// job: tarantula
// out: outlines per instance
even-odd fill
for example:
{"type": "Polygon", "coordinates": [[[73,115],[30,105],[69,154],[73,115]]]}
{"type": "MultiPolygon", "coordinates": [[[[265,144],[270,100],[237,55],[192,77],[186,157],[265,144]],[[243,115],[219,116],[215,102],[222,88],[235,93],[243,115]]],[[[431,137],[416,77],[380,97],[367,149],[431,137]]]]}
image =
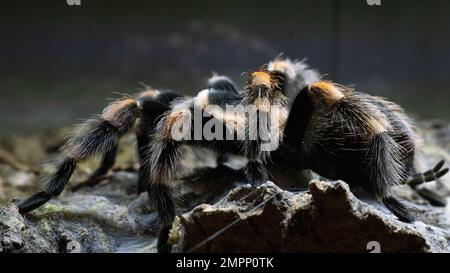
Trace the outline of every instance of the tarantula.
{"type": "Polygon", "coordinates": [[[397,184],[408,184],[426,199],[437,205],[445,205],[445,201],[435,193],[416,188],[418,184],[434,180],[446,174],[449,169],[443,169],[443,160],[433,169],[423,173],[417,172],[415,165],[415,154],[418,139],[411,122],[399,106],[384,99],[353,91],[349,88],[320,79],[319,75],[302,62],[292,61],[286,58],[278,58],[263,67],[248,73],[245,87],[239,92],[233,81],[223,76],[215,76],[210,79],[208,88],[200,92],[194,97],[183,97],[173,92],[152,90],[141,93],[135,98],[126,98],[113,102],[99,115],[82,124],[68,143],[66,149],[68,155],[43,191],[19,204],[20,213],[25,213],[40,206],[61,193],[73,173],[77,163],[99,152],[104,155],[102,164],[93,176],[102,175],[113,166],[119,137],[133,128],[137,119],[137,135],[140,165],[138,192],[148,191],[149,197],[156,206],[166,233],[176,214],[176,208],[171,191],[171,180],[180,176],[183,170],[182,161],[186,146],[198,146],[216,151],[218,155],[237,154],[247,158],[248,162],[244,168],[246,178],[254,187],[269,179],[268,170],[273,164],[267,161],[271,157],[280,162],[298,169],[310,169],[328,179],[343,179],[352,186],[360,186],[380,199],[401,221],[412,222],[414,218],[399,200],[392,196],[391,189],[397,184]],[[197,135],[196,122],[201,128],[214,126],[214,137],[197,135]],[[226,112],[228,106],[252,108],[253,112],[226,112]],[[277,142],[271,144],[267,150],[267,139],[280,138],[277,142]]]}

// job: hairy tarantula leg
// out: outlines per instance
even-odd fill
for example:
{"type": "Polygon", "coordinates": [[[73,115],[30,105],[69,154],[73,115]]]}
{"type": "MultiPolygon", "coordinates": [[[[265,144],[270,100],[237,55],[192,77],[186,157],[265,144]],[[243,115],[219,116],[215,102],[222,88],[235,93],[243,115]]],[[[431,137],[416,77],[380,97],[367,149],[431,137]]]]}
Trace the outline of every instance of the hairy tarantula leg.
{"type": "Polygon", "coordinates": [[[170,179],[172,179],[172,173],[175,168],[180,168],[181,160],[181,155],[179,149],[179,143],[172,140],[166,140],[164,141],[153,141],[151,146],[150,173],[150,180],[147,185],[147,189],[150,200],[157,209],[162,223],[165,225],[172,223],[175,217],[176,212],[175,203],[170,185],[168,185],[170,179]]]}
{"type": "Polygon", "coordinates": [[[415,217],[411,215],[406,208],[399,200],[394,197],[390,196],[386,197],[385,196],[382,200],[383,202],[390,211],[402,221],[407,223],[411,223],[415,221],[415,217]]]}
{"type": "Polygon", "coordinates": [[[413,186],[421,184],[428,182],[434,181],[438,179],[448,173],[449,169],[448,168],[442,169],[443,165],[444,167],[445,161],[441,160],[434,168],[423,173],[419,173],[412,176],[412,178],[406,181],[406,184],[413,186]]]}
{"type": "Polygon", "coordinates": [[[176,212],[175,203],[173,195],[170,186],[159,183],[151,183],[148,187],[148,193],[150,197],[151,202],[153,202],[157,209],[161,219],[162,225],[171,225],[171,224],[175,218],[176,212]]]}
{"type": "Polygon", "coordinates": [[[402,203],[394,197],[389,195],[389,187],[397,184],[401,182],[405,171],[402,167],[400,159],[401,151],[400,147],[385,130],[386,129],[380,127],[369,143],[369,153],[370,161],[368,166],[369,168],[369,176],[372,182],[372,189],[376,195],[380,197],[387,208],[403,222],[414,222],[414,217],[410,214],[402,203]]]}
{"type": "Polygon", "coordinates": [[[18,204],[19,212],[20,214],[26,213],[35,209],[41,206],[46,203],[50,200],[52,196],[46,192],[42,191],[27,199],[18,204]]]}
{"type": "Polygon", "coordinates": [[[136,136],[139,161],[140,166],[138,179],[137,192],[139,194],[147,190],[147,185],[150,180],[150,169],[149,159],[151,154],[150,149],[150,144],[152,140],[152,136],[157,125],[164,113],[170,109],[170,104],[176,99],[182,97],[178,94],[170,91],[162,91],[151,89],[147,89],[139,94],[139,102],[142,109],[142,114],[137,126],[136,136]]]}
{"type": "MultiPolygon", "coordinates": [[[[159,150],[160,152],[157,162],[151,159],[151,175],[144,171],[149,170],[147,164],[141,166],[142,170],[143,179],[151,177],[151,181],[146,184],[150,202],[157,210],[161,220],[162,227],[158,236],[157,247],[159,253],[167,253],[171,252],[171,247],[168,243],[169,233],[176,214],[176,206],[171,187],[167,185],[168,181],[166,180],[171,177],[169,168],[174,161],[181,161],[177,153],[177,144],[172,141],[167,141],[169,142],[164,144],[164,148],[159,150]]],[[[158,145],[151,145],[154,146],[158,149],[158,145]]],[[[150,151],[151,153],[155,153],[155,151],[150,151]]]]}
{"type": "Polygon", "coordinates": [[[150,171],[147,169],[149,168],[147,163],[146,163],[142,160],[139,167],[138,177],[137,194],[141,194],[141,193],[146,191],[147,190],[147,186],[149,179],[149,175],[150,171]]]}
{"type": "Polygon", "coordinates": [[[141,124],[137,125],[140,127],[136,135],[137,143],[138,147],[139,165],[138,183],[137,188],[137,193],[140,194],[147,190],[147,185],[150,180],[150,169],[148,161],[150,154],[150,143],[151,139],[150,134],[143,122],[141,120],[141,124]]]}
{"type": "Polygon", "coordinates": [[[150,162],[149,175],[150,181],[147,182],[147,190],[150,201],[156,207],[163,225],[167,225],[172,223],[175,217],[176,212],[175,203],[169,183],[173,176],[174,171],[181,168],[181,164],[180,143],[171,139],[171,135],[170,132],[172,124],[172,119],[178,117],[173,117],[170,113],[162,118],[155,131],[154,138],[150,145],[150,162]]]}
{"type": "Polygon", "coordinates": [[[186,131],[190,133],[194,130],[193,125],[193,99],[182,99],[173,105],[171,110],[165,112],[160,118],[153,133],[148,156],[149,172],[150,170],[149,179],[147,183],[147,190],[150,200],[156,208],[159,214],[162,225],[167,225],[172,223],[175,217],[176,211],[176,204],[172,194],[171,183],[177,177],[181,177],[184,170],[184,166],[181,161],[184,157],[185,145],[189,138],[185,136],[186,131]]]}
{"type": "Polygon", "coordinates": [[[170,231],[172,227],[172,225],[165,225],[161,230],[158,237],[157,246],[158,253],[170,253],[172,250],[172,246],[168,244],[168,242],[170,231]]]}
{"type": "Polygon", "coordinates": [[[111,155],[116,148],[119,137],[131,129],[138,114],[138,106],[136,100],[129,98],[125,98],[114,102],[104,109],[103,114],[88,120],[78,127],[74,135],[69,141],[66,148],[69,155],[62,163],[46,185],[44,191],[18,204],[20,213],[26,213],[35,209],[49,201],[51,197],[60,195],[69,181],[75,170],[77,163],[87,159],[98,153],[109,154],[111,155]]]}
{"type": "Polygon", "coordinates": [[[155,129],[151,143],[148,156],[149,172],[148,177],[150,178],[147,184],[147,190],[149,197],[150,203],[157,209],[161,223],[162,228],[157,243],[158,251],[163,252],[171,251],[169,245],[167,244],[168,234],[176,214],[176,204],[172,193],[172,189],[170,183],[176,174],[180,174],[182,168],[183,150],[183,141],[176,141],[173,137],[172,127],[179,122],[186,119],[191,120],[191,112],[183,107],[179,108],[175,107],[169,112],[166,112],[159,121],[155,129]]]}
{"type": "Polygon", "coordinates": [[[88,181],[92,181],[97,179],[100,177],[105,175],[114,165],[116,160],[118,148],[116,144],[114,147],[113,147],[104,154],[101,164],[95,172],[89,177],[88,181]]]}
{"type": "Polygon", "coordinates": [[[65,186],[69,180],[75,170],[76,164],[76,159],[69,157],[60,165],[58,170],[52,177],[45,187],[45,191],[37,194],[26,200],[18,204],[19,212],[22,213],[26,213],[31,211],[41,206],[50,200],[52,196],[57,196],[61,194],[65,186]]]}
{"type": "Polygon", "coordinates": [[[436,193],[426,188],[414,188],[413,186],[414,191],[416,191],[420,196],[426,200],[433,206],[440,207],[444,207],[447,205],[447,201],[436,193]]]}
{"type": "Polygon", "coordinates": [[[440,196],[436,193],[428,189],[423,187],[419,188],[418,185],[428,182],[434,181],[445,175],[449,170],[448,168],[442,169],[446,161],[442,160],[436,164],[436,166],[432,169],[423,173],[415,174],[413,177],[406,181],[406,185],[407,184],[423,198],[428,201],[431,205],[440,207],[444,207],[447,203],[446,199],[440,196]]]}

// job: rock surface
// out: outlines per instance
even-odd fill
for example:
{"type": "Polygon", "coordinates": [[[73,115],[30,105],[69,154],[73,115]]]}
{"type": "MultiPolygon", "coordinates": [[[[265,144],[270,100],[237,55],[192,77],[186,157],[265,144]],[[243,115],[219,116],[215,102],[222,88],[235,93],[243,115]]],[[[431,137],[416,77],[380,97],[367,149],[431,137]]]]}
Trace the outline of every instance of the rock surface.
{"type": "MultiPolygon", "coordinates": [[[[396,191],[416,212],[418,221],[413,224],[406,224],[399,221],[382,205],[357,191],[350,192],[345,182],[329,182],[312,180],[307,191],[296,191],[291,188],[303,186],[304,181],[294,181],[290,186],[283,181],[284,190],[270,182],[256,189],[242,183],[242,174],[232,168],[203,169],[207,167],[215,167],[214,156],[203,151],[193,153],[187,162],[204,162],[194,167],[196,175],[183,183],[176,183],[182,207],[172,229],[169,242],[175,252],[361,252],[377,251],[379,245],[382,252],[450,252],[450,209],[431,206],[407,187],[401,187],[396,191]]],[[[15,205],[17,200],[36,192],[40,188],[39,181],[54,170],[57,150],[67,129],[63,132],[51,132],[0,142],[0,238],[0,252],[156,252],[156,240],[159,230],[158,216],[153,207],[149,207],[146,194],[136,195],[137,178],[133,136],[128,136],[122,142],[116,169],[104,181],[93,187],[78,187],[97,166],[98,159],[81,164],[67,189],[62,195],[35,211],[24,216],[19,214],[15,205]],[[28,156],[19,143],[33,139],[25,150],[39,152],[28,156]],[[40,165],[45,159],[47,163],[40,165]]],[[[439,122],[422,123],[425,142],[421,155],[423,168],[429,168],[444,157],[450,163],[450,124],[439,122]]],[[[449,197],[450,175],[440,181],[426,185],[449,197]]],[[[242,162],[235,160],[237,166],[242,162]]]]}
{"type": "Polygon", "coordinates": [[[146,195],[130,200],[129,204],[124,204],[126,192],[122,195],[118,195],[114,191],[115,184],[134,179],[134,174],[118,173],[109,186],[108,195],[100,195],[100,190],[96,193],[71,193],[57,199],[26,216],[21,216],[13,202],[0,209],[0,252],[125,252],[129,251],[138,252],[155,252],[154,243],[156,225],[156,213],[144,214],[138,204],[147,201],[146,195]]]}
{"type": "Polygon", "coordinates": [[[446,252],[450,250],[447,239],[448,235],[445,230],[422,223],[406,224],[398,221],[395,216],[384,210],[380,204],[368,205],[354,196],[344,182],[327,182],[312,180],[308,191],[295,194],[281,189],[269,182],[254,190],[247,186],[241,186],[233,190],[221,201],[213,205],[200,205],[190,212],[184,214],[177,219],[171,232],[170,241],[175,251],[184,252],[339,252],[367,252],[373,242],[379,243],[382,252],[446,252]]]}

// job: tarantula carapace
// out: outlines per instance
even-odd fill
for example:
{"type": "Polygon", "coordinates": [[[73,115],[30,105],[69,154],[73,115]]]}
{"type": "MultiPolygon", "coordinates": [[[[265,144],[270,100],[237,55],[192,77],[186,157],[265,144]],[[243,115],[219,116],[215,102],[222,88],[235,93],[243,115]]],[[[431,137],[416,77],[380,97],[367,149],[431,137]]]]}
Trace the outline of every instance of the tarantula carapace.
{"type": "Polygon", "coordinates": [[[60,194],[72,175],[77,163],[101,152],[104,156],[102,164],[93,176],[102,175],[113,166],[119,137],[136,126],[140,164],[138,192],[148,191],[150,200],[155,203],[164,227],[170,226],[176,214],[176,207],[171,192],[171,180],[181,175],[183,156],[186,146],[199,146],[216,151],[218,155],[235,154],[246,157],[249,161],[244,168],[245,176],[254,187],[269,179],[268,170],[273,163],[266,164],[270,158],[297,169],[310,169],[328,179],[343,179],[352,186],[360,186],[377,197],[402,221],[410,222],[415,219],[391,193],[393,186],[407,183],[435,205],[445,205],[445,200],[434,193],[416,188],[418,184],[434,180],[444,175],[449,169],[442,169],[444,162],[439,162],[434,169],[423,173],[417,172],[415,164],[415,155],[418,139],[411,122],[399,106],[384,99],[353,91],[343,86],[319,79],[319,75],[303,63],[285,58],[278,58],[258,70],[247,73],[247,83],[240,93],[234,82],[224,76],[213,76],[209,81],[209,86],[194,97],[183,97],[173,92],[151,90],[141,93],[135,98],[129,97],[113,102],[100,115],[82,124],[66,146],[67,157],[47,184],[44,191],[20,203],[19,208],[23,214],[42,205],[52,197],[60,194]],[[210,129],[212,136],[203,134],[206,127],[210,129]],[[234,107],[245,111],[229,111],[228,107],[234,107]]]}

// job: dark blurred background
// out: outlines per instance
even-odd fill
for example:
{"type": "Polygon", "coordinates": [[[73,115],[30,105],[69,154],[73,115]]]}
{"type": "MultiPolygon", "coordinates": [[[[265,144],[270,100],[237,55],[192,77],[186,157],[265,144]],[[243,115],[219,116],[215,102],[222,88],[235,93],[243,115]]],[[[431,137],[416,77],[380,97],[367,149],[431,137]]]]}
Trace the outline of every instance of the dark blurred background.
{"type": "Polygon", "coordinates": [[[281,52],[293,58],[307,58],[310,65],[337,82],[344,84],[355,84],[358,90],[389,97],[403,105],[408,111],[419,117],[450,119],[450,0],[423,1],[401,0],[381,0],[381,6],[369,6],[365,0],[253,1],[115,1],[81,0],[81,6],[69,6],[65,0],[49,1],[7,1],[0,5],[0,135],[23,132],[71,124],[100,111],[106,103],[105,98],[117,97],[113,92],[135,93],[142,83],[158,88],[173,89],[191,95],[204,87],[204,82],[213,71],[229,74],[242,84],[241,73],[269,61],[281,52]]]}

